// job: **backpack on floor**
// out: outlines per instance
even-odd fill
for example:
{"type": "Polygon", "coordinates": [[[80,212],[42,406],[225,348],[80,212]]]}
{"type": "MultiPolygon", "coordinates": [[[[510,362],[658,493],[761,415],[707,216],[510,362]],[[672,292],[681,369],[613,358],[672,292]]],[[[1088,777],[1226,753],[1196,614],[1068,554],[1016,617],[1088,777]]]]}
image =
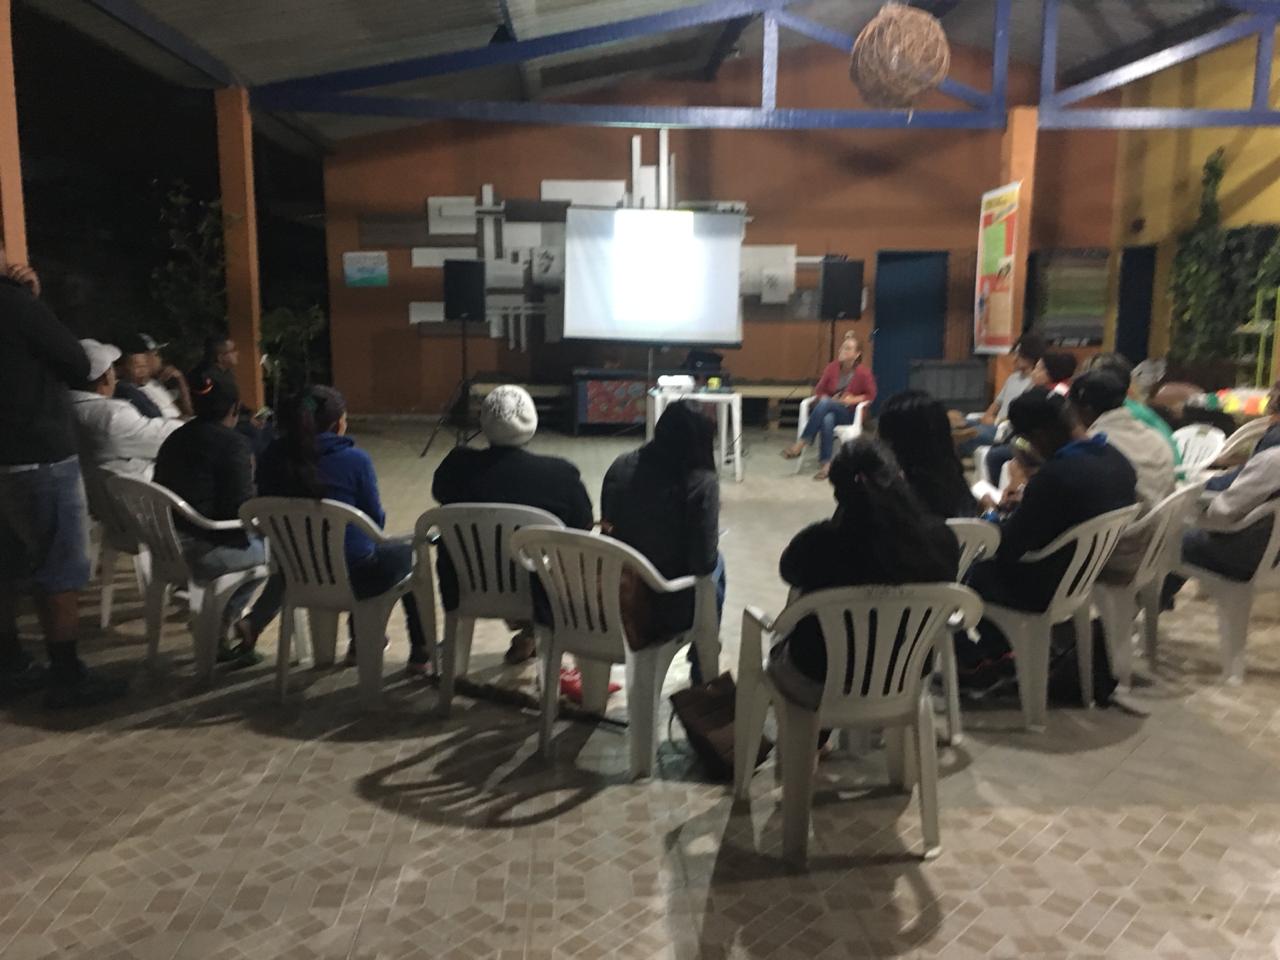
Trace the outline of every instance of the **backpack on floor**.
{"type": "MultiPolygon", "coordinates": [[[[707,683],[678,691],[670,697],[674,712],[684,728],[689,742],[710,779],[719,782],[730,782],[733,778],[734,756],[734,723],[736,700],[736,687],[730,674],[726,672],[707,683]]],[[[756,757],[756,767],[767,758],[774,744],[766,737],[762,737],[756,757]]]]}
{"type": "MultiPolygon", "coordinates": [[[[1054,626],[1052,633],[1048,691],[1050,702],[1065,706],[1083,706],[1079,677],[1076,630],[1072,621],[1054,626]]],[[[1113,674],[1101,621],[1096,618],[1091,621],[1091,636],[1084,641],[1093,643],[1093,668],[1094,702],[1099,706],[1109,705],[1118,683],[1113,674]]]]}

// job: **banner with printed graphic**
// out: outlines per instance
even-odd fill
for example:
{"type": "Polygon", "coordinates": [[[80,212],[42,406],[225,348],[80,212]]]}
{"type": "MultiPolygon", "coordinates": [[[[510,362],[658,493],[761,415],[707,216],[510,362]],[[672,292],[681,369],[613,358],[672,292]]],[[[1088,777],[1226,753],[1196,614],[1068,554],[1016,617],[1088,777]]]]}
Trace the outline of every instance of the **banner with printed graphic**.
{"type": "Polygon", "coordinates": [[[1015,340],[1014,295],[1017,221],[1019,214],[1020,181],[986,192],[982,198],[978,247],[975,307],[974,352],[982,354],[1004,354],[1010,351],[1015,340]]]}

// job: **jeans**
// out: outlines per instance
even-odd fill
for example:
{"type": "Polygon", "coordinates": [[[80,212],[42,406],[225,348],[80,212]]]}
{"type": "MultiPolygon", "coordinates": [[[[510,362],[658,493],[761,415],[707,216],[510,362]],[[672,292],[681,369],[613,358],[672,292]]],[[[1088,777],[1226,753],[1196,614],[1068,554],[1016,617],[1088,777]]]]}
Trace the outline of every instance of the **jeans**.
{"type": "Polygon", "coordinates": [[[826,464],[832,459],[836,426],[851,425],[855,422],[856,408],[831,398],[822,398],[814,407],[801,435],[803,440],[812,441],[815,436],[820,436],[820,462],[826,464]]]}
{"type": "MultiPolygon", "coordinates": [[[[182,540],[184,554],[196,579],[208,581],[227,574],[247,570],[266,562],[265,541],[253,536],[246,545],[215,544],[193,537],[183,536],[182,540]]],[[[277,576],[268,577],[262,593],[247,616],[255,638],[276,617],[280,610],[283,593],[283,581],[277,576]]],[[[252,580],[237,588],[224,610],[222,627],[224,632],[237,620],[262,580],[252,580]]]]}
{"type": "Polygon", "coordinates": [[[82,590],[90,579],[87,530],[88,526],[86,499],[78,458],[72,457],[56,463],[0,469],[0,580],[7,582],[32,582],[43,594],[57,594],[82,590]]]}
{"type": "MultiPolygon", "coordinates": [[[[414,549],[409,541],[392,541],[375,545],[373,554],[363,561],[349,565],[349,576],[354,595],[358,600],[369,599],[385,592],[409,574],[414,565],[414,549]]],[[[429,653],[415,596],[411,591],[401,597],[410,643],[410,663],[428,663],[429,653]]],[[[349,632],[353,630],[350,617],[348,623],[349,632]]]]}
{"type": "Polygon", "coordinates": [[[979,479],[987,479],[990,483],[998,488],[1000,484],[1000,478],[1003,467],[1013,459],[1014,455],[1012,446],[1005,444],[991,448],[986,456],[985,465],[987,477],[979,479]]]}
{"type": "Polygon", "coordinates": [[[999,427],[994,424],[974,423],[976,432],[974,436],[960,444],[957,449],[960,456],[971,456],[980,447],[994,445],[999,427]]]}
{"type": "MultiPolygon", "coordinates": [[[[725,561],[723,554],[719,553],[717,557],[717,563],[712,573],[715,586],[715,597],[717,617],[717,625],[722,624],[723,612],[727,590],[727,578],[725,561]]],[[[690,674],[691,684],[696,686],[706,682],[697,654],[696,645],[691,644],[687,653],[687,659],[690,665],[690,674]]]]}

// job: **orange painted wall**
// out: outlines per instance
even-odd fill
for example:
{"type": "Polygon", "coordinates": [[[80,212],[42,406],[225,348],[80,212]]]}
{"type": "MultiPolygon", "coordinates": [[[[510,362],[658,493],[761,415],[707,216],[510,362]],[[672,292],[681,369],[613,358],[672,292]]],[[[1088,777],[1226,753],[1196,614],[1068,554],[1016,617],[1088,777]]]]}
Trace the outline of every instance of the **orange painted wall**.
{"type": "MultiPolygon", "coordinates": [[[[867,284],[873,289],[876,252],[883,250],[944,250],[952,254],[946,356],[968,357],[979,195],[999,183],[1000,132],[800,131],[784,132],[672,131],[670,148],[678,157],[679,197],[747,201],[751,218],[748,243],[795,243],[803,256],[836,251],[867,262],[867,284]]],[[[390,287],[349,289],[342,284],[341,253],[358,248],[358,216],[420,212],[428,195],[478,195],[482,183],[493,183],[500,197],[537,197],[542,179],[628,179],[631,130],[439,123],[343,142],[326,163],[325,187],[335,380],[357,412],[436,412],[461,372],[456,336],[420,335],[407,324],[410,301],[442,299],[442,271],[411,268],[409,249],[390,250],[390,287]]],[[[1111,133],[1051,133],[1041,142],[1033,246],[1107,246],[1110,240],[1115,140],[1111,133]]],[[[748,306],[742,349],[727,351],[727,365],[738,378],[813,378],[825,360],[826,324],[792,317],[793,308],[748,306]]],[[[575,364],[643,366],[645,353],[637,348],[577,343],[537,347],[528,355],[508,351],[505,345],[477,335],[471,339],[471,371],[499,371],[513,378],[562,378],[575,364]]],[[[822,46],[782,53],[778,104],[820,107],[856,107],[844,57],[822,46]]],[[[759,100],[759,62],[728,63],[715,84],[655,82],[611,92],[618,102],[746,105],[759,100]]],[[[985,87],[986,54],[955,50],[952,76],[985,87]]],[[[1011,84],[1015,101],[1029,101],[1035,80],[1030,71],[1017,70],[1011,84]]],[[[656,154],[656,134],[647,132],[646,163],[656,154]]],[[[867,335],[874,317],[848,325],[867,335]]],[[[801,285],[816,281],[816,271],[801,271],[801,285]]],[[[671,351],[666,362],[677,362],[683,351],[671,351]]]]}

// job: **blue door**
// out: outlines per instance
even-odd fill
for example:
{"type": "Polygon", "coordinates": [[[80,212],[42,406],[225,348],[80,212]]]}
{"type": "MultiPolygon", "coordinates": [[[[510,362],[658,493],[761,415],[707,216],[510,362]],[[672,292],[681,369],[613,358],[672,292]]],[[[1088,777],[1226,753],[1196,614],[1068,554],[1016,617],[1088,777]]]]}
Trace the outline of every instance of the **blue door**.
{"type": "Polygon", "coordinates": [[[907,388],[911,360],[939,359],[943,356],[946,318],[948,254],[944,252],[881,252],[878,257],[875,281],[873,370],[878,384],[878,407],[885,399],[907,388]]]}

